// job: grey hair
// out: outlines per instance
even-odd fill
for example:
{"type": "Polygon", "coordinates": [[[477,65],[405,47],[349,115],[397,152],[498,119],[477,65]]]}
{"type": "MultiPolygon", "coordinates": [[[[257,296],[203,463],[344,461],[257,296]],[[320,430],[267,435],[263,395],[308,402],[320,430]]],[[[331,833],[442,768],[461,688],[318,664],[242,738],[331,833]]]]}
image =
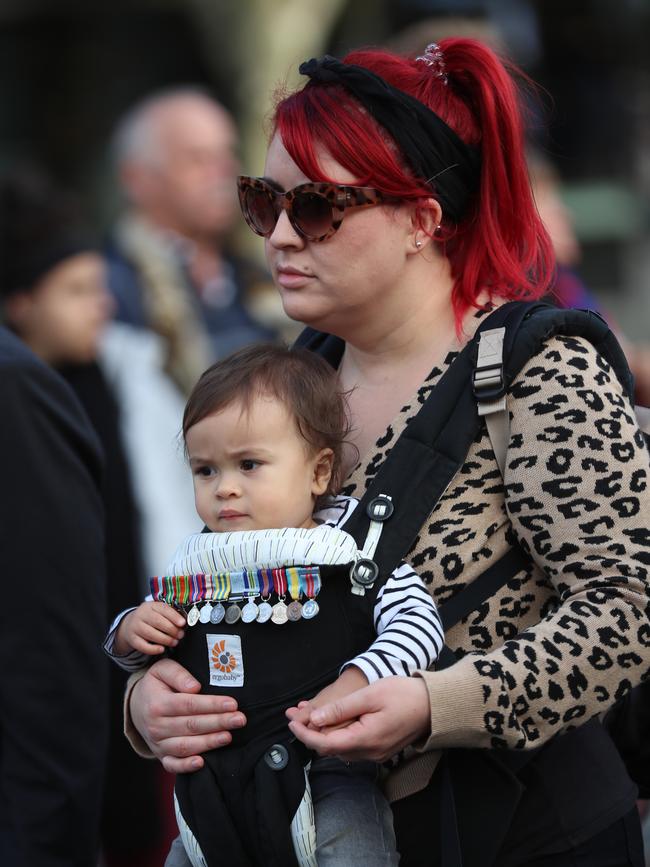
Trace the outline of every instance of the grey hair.
{"type": "Polygon", "coordinates": [[[113,165],[117,167],[129,161],[150,165],[154,164],[160,157],[160,144],[153,121],[156,111],[163,106],[190,98],[201,101],[218,111],[229,112],[206,91],[203,87],[188,85],[158,91],[144,98],[127,111],[118,123],[112,137],[110,149],[113,165]]]}

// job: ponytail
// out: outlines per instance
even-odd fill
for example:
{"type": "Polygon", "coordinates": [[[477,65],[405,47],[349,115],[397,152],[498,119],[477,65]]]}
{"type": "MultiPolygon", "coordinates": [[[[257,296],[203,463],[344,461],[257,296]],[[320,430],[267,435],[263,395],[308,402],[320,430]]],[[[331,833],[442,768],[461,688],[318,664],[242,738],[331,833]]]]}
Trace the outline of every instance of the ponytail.
{"type": "Polygon", "coordinates": [[[501,60],[483,44],[470,39],[445,39],[440,44],[448,75],[446,106],[430,105],[453,127],[456,113],[460,122],[465,121],[463,107],[470,107],[475,129],[458,133],[481,146],[481,169],[479,187],[472,209],[447,245],[454,278],[454,303],[457,314],[475,302],[477,287],[485,287],[495,296],[509,299],[536,298],[548,291],[553,278],[554,256],[550,239],[541,221],[534,202],[525,157],[523,110],[515,83],[515,76],[529,86],[531,81],[515,67],[501,60]]]}

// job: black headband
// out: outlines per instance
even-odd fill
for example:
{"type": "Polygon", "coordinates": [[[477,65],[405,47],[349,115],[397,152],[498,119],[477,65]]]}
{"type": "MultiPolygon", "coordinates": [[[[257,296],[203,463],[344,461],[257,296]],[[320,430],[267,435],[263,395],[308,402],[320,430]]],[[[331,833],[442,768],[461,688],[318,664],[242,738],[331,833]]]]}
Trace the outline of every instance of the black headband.
{"type": "Polygon", "coordinates": [[[393,87],[376,74],[358,65],[345,64],[327,55],[321,59],[312,59],[300,65],[299,72],[315,81],[342,85],[362,104],[376,121],[390,133],[416,176],[431,183],[445,215],[456,221],[461,218],[470,199],[477,189],[480,171],[480,154],[477,148],[466,144],[440,117],[418,100],[408,94],[393,87]]]}

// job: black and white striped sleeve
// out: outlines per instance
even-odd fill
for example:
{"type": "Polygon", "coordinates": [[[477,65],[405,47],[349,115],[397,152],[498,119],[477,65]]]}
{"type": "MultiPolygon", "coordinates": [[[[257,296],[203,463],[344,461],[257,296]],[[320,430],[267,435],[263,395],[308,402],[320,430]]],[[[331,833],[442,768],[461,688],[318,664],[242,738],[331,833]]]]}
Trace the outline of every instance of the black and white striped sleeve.
{"type": "MultiPolygon", "coordinates": [[[[128,653],[122,656],[117,655],[114,650],[115,637],[119,626],[124,617],[136,608],[131,607],[118,614],[112,623],[103,644],[103,648],[105,652],[111,659],[115,663],[124,670],[131,673],[146,667],[153,661],[153,657],[136,650],[132,650],[128,653]]],[[[145,601],[152,601],[152,597],[148,595],[145,601]]]]}
{"type": "Polygon", "coordinates": [[[392,574],[380,590],[374,608],[374,621],[377,637],[369,649],[348,662],[343,668],[353,665],[357,666],[371,682],[383,677],[394,675],[409,676],[416,670],[429,668],[436,660],[444,642],[443,628],[437,608],[421,579],[408,564],[402,563],[392,574]]]}

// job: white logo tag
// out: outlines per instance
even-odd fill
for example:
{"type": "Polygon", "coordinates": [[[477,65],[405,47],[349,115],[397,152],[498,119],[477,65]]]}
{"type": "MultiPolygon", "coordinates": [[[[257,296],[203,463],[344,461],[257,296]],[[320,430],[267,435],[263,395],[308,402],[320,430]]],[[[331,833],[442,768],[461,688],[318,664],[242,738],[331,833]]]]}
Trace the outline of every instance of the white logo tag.
{"type": "Polygon", "coordinates": [[[211,686],[217,686],[240,687],[244,685],[244,670],[240,636],[234,635],[213,635],[206,635],[211,686]]]}

